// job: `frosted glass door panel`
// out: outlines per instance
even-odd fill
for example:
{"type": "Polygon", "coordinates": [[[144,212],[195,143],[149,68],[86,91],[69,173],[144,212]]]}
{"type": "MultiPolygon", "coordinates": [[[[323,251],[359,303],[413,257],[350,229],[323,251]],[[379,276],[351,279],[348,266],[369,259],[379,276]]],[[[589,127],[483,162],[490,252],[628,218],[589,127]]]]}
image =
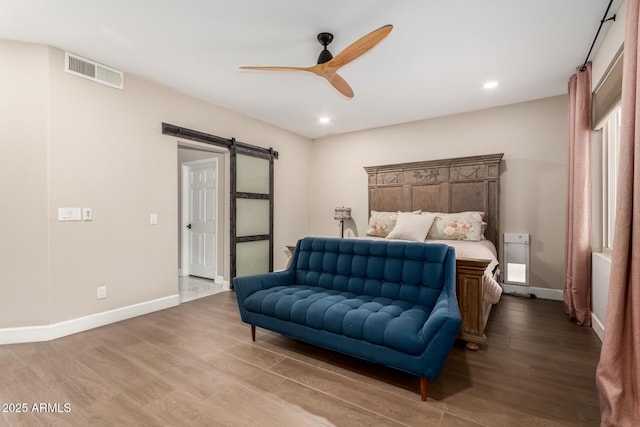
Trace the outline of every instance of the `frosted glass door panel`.
{"type": "Polygon", "coordinates": [[[240,237],[264,235],[268,235],[270,232],[269,212],[270,204],[269,200],[255,199],[237,199],[236,204],[236,236],[240,237]]]}
{"type": "Polygon", "coordinates": [[[270,173],[269,160],[260,158],[238,154],[237,157],[237,192],[250,193],[269,194],[270,173]]]}
{"type": "Polygon", "coordinates": [[[236,277],[269,272],[273,267],[272,219],[273,201],[271,191],[273,185],[271,152],[253,155],[236,151],[233,157],[235,161],[232,190],[232,196],[235,202],[235,208],[232,213],[232,254],[233,264],[231,268],[231,276],[236,277]]]}
{"type": "Polygon", "coordinates": [[[237,243],[236,248],[236,277],[265,273],[269,272],[269,257],[270,245],[268,240],[264,240],[260,241],[237,243]]]}

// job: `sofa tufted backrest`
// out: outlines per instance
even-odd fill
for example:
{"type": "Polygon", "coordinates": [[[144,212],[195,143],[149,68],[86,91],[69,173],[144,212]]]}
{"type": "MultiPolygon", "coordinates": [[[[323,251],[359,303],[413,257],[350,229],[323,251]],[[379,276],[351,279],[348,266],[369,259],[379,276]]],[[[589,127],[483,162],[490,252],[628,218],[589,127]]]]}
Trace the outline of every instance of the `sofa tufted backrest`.
{"type": "MultiPolygon", "coordinates": [[[[442,244],[391,241],[307,237],[298,242],[294,259],[290,268],[295,270],[296,284],[314,286],[360,295],[388,298],[432,307],[440,294],[445,282],[445,277],[455,275],[455,254],[453,248],[442,244]]],[[[449,277],[448,280],[455,281],[455,277],[449,277]]]]}

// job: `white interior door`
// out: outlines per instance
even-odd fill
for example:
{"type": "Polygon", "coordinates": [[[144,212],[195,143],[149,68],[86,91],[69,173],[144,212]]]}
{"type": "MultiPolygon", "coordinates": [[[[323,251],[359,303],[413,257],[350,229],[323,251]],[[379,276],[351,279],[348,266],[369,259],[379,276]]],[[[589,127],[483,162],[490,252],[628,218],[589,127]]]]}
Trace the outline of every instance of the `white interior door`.
{"type": "Polygon", "coordinates": [[[185,163],[187,179],[187,192],[188,196],[187,211],[184,217],[184,232],[186,232],[188,244],[187,262],[188,274],[214,280],[216,273],[216,213],[217,184],[216,180],[217,168],[217,159],[213,158],[199,161],[185,163]]]}

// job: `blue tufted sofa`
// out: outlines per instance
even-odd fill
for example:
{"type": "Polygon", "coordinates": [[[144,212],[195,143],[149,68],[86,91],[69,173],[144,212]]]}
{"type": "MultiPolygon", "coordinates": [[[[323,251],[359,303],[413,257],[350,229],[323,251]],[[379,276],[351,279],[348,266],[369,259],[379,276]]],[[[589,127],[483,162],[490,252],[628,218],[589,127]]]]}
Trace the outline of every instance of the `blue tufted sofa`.
{"type": "Polygon", "coordinates": [[[233,283],[242,320],[251,325],[253,341],[257,326],[303,341],[404,371],[420,377],[422,400],[426,400],[427,379],[434,380],[439,377],[459,331],[461,318],[455,293],[455,256],[453,248],[439,244],[409,242],[322,238],[304,238],[298,242],[288,270],[258,275],[234,278],[233,283]]]}

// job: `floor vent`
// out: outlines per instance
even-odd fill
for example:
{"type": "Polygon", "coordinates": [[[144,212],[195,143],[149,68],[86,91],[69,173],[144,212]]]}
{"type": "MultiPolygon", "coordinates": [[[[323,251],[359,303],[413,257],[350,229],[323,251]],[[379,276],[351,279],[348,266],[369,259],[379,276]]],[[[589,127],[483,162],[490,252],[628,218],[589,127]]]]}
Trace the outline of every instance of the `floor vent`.
{"type": "Polygon", "coordinates": [[[120,89],[123,89],[123,80],[124,76],[123,72],[116,70],[82,57],[66,52],[65,53],[65,71],[74,75],[82,77],[113,87],[120,89]]]}

